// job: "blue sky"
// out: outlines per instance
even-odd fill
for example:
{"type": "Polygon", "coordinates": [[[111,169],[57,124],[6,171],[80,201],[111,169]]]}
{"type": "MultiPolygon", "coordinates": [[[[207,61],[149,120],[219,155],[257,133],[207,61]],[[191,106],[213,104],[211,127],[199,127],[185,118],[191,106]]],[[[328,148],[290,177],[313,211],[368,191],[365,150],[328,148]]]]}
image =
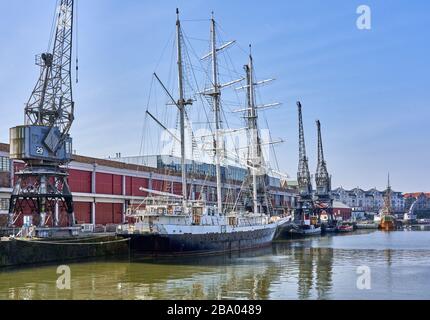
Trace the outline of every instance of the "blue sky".
{"type": "MultiPolygon", "coordinates": [[[[305,131],[311,170],[316,171],[316,141],[315,119],[321,119],[326,157],[334,186],[372,188],[384,188],[389,170],[394,189],[404,191],[430,191],[429,149],[430,125],[430,68],[429,17],[430,3],[423,1],[390,0],[274,1],[205,1],[79,0],[79,36],[80,82],[75,88],[76,118],[72,131],[75,149],[81,154],[104,157],[120,152],[124,155],[139,154],[142,127],[152,71],[171,60],[159,63],[161,54],[174,28],[176,7],[180,7],[183,20],[208,19],[212,10],[223,30],[243,47],[251,43],[258,73],[263,78],[274,77],[278,80],[263,92],[265,100],[283,102],[282,108],[266,114],[273,136],[285,138],[286,143],[276,148],[281,168],[294,176],[297,170],[297,119],[295,102],[301,99],[304,109],[305,131]],[[372,13],[372,30],[358,30],[356,26],[356,8],[363,4],[370,6],[372,13]]],[[[51,0],[0,1],[0,142],[8,142],[8,128],[23,123],[23,107],[36,81],[38,71],[34,63],[34,55],[46,50],[55,2],[51,0]]],[[[188,36],[208,34],[208,22],[183,22],[188,36]]]]}

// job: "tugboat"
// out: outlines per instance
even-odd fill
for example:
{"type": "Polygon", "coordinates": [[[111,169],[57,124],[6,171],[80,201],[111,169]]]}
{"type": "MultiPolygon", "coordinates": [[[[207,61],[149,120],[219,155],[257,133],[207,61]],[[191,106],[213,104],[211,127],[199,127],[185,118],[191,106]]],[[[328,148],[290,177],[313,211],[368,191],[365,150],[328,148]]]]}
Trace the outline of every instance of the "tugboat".
{"type": "Polygon", "coordinates": [[[321,228],[320,226],[310,225],[303,225],[300,227],[293,227],[290,232],[291,232],[292,235],[305,236],[317,236],[321,235],[321,228]]]}
{"type": "MultiPolygon", "coordinates": [[[[182,195],[177,195],[144,188],[139,189],[149,195],[137,208],[128,210],[128,217],[135,219],[133,224],[120,226],[117,231],[118,235],[131,240],[131,249],[141,253],[156,255],[197,254],[208,254],[229,252],[271,245],[278,227],[287,222],[288,218],[271,217],[268,212],[263,212],[258,196],[258,186],[259,177],[264,169],[264,162],[262,158],[261,139],[257,124],[258,116],[255,100],[255,86],[259,84],[254,78],[253,60],[250,52],[248,63],[245,67],[246,75],[246,85],[242,88],[247,90],[247,106],[242,111],[247,122],[249,157],[246,162],[248,173],[249,189],[252,184],[252,209],[246,211],[235,206],[232,211],[223,207],[221,188],[221,148],[216,146],[222,145],[221,131],[220,88],[245,80],[243,78],[221,86],[218,81],[217,60],[218,52],[230,46],[233,42],[225,44],[218,48],[216,44],[216,26],[214,18],[211,19],[211,52],[202,59],[211,59],[212,72],[211,87],[200,94],[205,95],[210,101],[215,120],[215,125],[213,137],[213,149],[216,166],[216,180],[217,206],[212,206],[202,200],[189,200],[187,189],[187,175],[185,153],[185,105],[194,103],[192,99],[186,100],[184,86],[184,66],[182,47],[186,42],[183,38],[179,13],[177,9],[176,32],[179,100],[175,101],[169,93],[171,103],[178,108],[180,114],[182,191],[182,195]]],[[[167,93],[166,88],[155,74],[154,75],[167,93]]]]}
{"type": "Polygon", "coordinates": [[[304,236],[310,236],[321,235],[322,231],[321,226],[318,222],[318,217],[314,216],[310,216],[306,214],[303,215],[303,220],[298,224],[294,224],[290,231],[291,235],[304,236]]]}

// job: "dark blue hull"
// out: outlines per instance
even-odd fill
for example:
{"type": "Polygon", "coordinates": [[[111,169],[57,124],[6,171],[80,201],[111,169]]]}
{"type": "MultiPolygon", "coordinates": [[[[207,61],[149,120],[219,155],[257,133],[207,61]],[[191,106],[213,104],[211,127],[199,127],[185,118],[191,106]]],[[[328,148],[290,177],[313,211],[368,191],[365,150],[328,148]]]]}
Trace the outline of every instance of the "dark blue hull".
{"type": "Polygon", "coordinates": [[[120,236],[130,239],[130,245],[132,250],[140,253],[144,253],[152,255],[191,254],[210,254],[223,253],[267,246],[271,244],[276,228],[266,228],[261,230],[226,233],[190,234],[164,235],[154,234],[121,234],[120,236]]]}

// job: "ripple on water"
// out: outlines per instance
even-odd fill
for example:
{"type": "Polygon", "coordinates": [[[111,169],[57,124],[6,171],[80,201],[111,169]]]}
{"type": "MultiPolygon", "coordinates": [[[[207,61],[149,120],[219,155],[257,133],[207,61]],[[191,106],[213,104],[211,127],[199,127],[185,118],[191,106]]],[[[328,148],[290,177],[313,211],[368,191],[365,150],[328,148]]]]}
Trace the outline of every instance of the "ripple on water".
{"type": "Polygon", "coordinates": [[[345,299],[430,298],[430,277],[428,277],[428,267],[430,263],[430,232],[369,232],[365,234],[353,234],[345,236],[333,236],[275,243],[271,248],[217,257],[201,257],[177,258],[168,260],[95,262],[70,265],[72,273],[72,291],[62,292],[56,289],[56,267],[41,267],[0,272],[0,299],[199,299],[345,299]],[[357,267],[362,265],[370,267],[372,278],[372,289],[368,291],[357,290],[357,267]]]}

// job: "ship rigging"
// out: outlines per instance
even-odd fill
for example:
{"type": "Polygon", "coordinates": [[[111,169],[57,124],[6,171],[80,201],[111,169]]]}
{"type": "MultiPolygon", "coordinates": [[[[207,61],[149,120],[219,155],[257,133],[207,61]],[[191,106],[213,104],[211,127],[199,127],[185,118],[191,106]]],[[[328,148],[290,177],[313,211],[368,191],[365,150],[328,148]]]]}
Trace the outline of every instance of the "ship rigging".
{"type": "MultiPolygon", "coordinates": [[[[247,152],[248,158],[245,162],[252,180],[252,211],[247,211],[237,205],[237,198],[233,210],[223,207],[223,199],[221,162],[230,157],[224,145],[226,131],[222,126],[221,89],[242,81],[243,77],[220,85],[219,78],[218,54],[232,45],[234,40],[217,47],[216,24],[213,14],[210,20],[211,31],[210,52],[200,60],[210,60],[210,88],[199,91],[199,95],[209,102],[213,116],[213,123],[207,117],[209,124],[215,125],[210,136],[213,145],[208,149],[213,153],[216,170],[216,207],[211,207],[202,199],[190,200],[188,190],[187,157],[186,153],[187,141],[186,133],[187,129],[192,132],[189,115],[186,111],[186,106],[193,104],[193,99],[187,99],[185,87],[187,81],[184,76],[187,71],[184,56],[184,39],[178,10],[176,10],[176,24],[177,88],[180,99],[176,100],[158,76],[153,74],[172,103],[178,108],[180,137],[173,139],[180,143],[181,178],[182,192],[181,203],[178,207],[178,197],[173,197],[166,193],[148,191],[148,198],[135,209],[128,210],[136,222],[132,225],[120,230],[118,234],[130,238],[135,249],[143,251],[172,252],[205,252],[238,250],[265,245],[271,243],[277,228],[284,220],[278,217],[270,217],[270,212],[264,213],[258,201],[258,175],[265,175],[264,162],[261,147],[261,139],[258,132],[257,109],[255,102],[255,89],[256,83],[253,76],[253,61],[250,53],[249,62],[245,67],[247,84],[238,89],[246,89],[247,103],[243,113],[248,125],[243,129],[249,138],[247,152]]],[[[152,120],[164,129],[168,127],[153,114],[147,112],[152,120]]],[[[191,133],[191,147],[196,137],[191,133]]],[[[167,133],[172,135],[172,129],[167,133]]]]}

